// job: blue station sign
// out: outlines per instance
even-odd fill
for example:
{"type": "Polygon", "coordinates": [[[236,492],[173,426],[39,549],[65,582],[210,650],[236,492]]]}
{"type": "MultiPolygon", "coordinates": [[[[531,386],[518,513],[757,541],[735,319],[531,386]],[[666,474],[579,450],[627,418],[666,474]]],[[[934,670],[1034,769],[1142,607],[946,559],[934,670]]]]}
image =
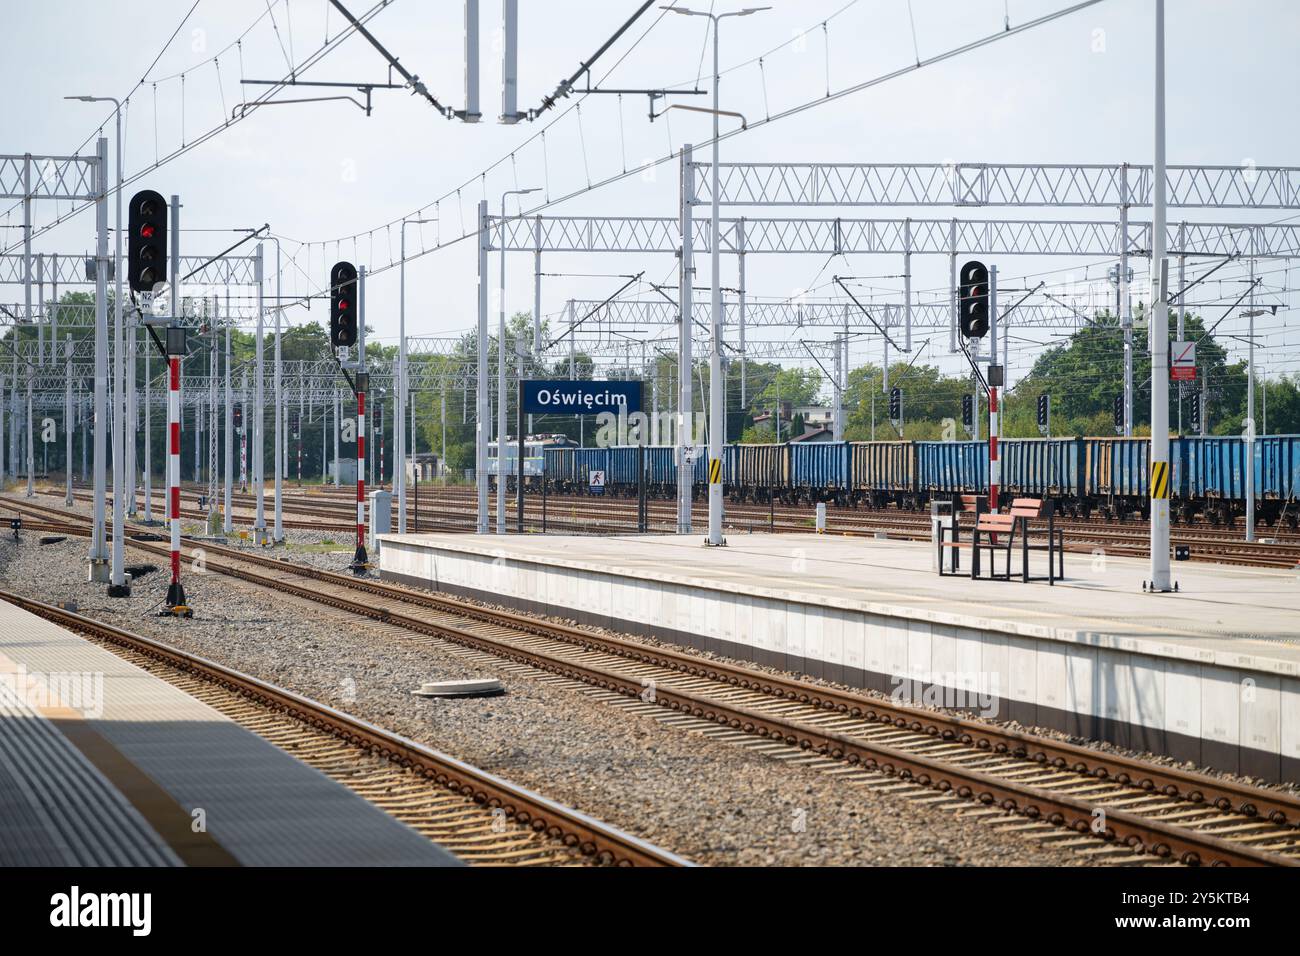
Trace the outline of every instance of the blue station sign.
{"type": "Polygon", "coordinates": [[[556,414],[597,415],[601,413],[628,414],[642,411],[642,382],[630,380],[603,381],[563,380],[526,380],[522,383],[523,399],[523,411],[528,414],[556,414]]]}

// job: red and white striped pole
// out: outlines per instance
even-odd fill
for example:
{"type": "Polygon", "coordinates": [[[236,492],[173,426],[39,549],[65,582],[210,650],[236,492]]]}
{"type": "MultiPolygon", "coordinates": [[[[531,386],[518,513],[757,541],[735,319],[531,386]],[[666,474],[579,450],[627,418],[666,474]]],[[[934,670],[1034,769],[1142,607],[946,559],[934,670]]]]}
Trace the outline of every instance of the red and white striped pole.
{"type": "Polygon", "coordinates": [[[164,613],[187,616],[191,614],[180,578],[180,480],[181,476],[180,361],[185,351],[185,332],[183,328],[168,327],[166,345],[169,378],[168,402],[167,508],[170,539],[170,557],[171,577],[166,599],[164,613]]]}
{"type": "Polygon", "coordinates": [[[1000,480],[1000,467],[998,441],[999,421],[998,386],[992,385],[989,392],[989,508],[991,512],[996,512],[998,508],[1000,480]]]}
{"type": "Polygon", "coordinates": [[[997,362],[998,351],[997,326],[998,315],[997,294],[997,266],[989,268],[989,322],[990,336],[989,415],[989,512],[997,512],[999,505],[1000,473],[999,450],[999,417],[998,392],[1005,370],[998,367],[997,362]]]}
{"type": "Polygon", "coordinates": [[[363,569],[369,564],[365,544],[365,468],[366,462],[365,441],[365,397],[368,384],[368,375],[363,372],[358,372],[356,384],[357,406],[358,410],[356,439],[357,443],[357,495],[356,499],[357,511],[357,539],[353,565],[354,569],[363,569]]]}

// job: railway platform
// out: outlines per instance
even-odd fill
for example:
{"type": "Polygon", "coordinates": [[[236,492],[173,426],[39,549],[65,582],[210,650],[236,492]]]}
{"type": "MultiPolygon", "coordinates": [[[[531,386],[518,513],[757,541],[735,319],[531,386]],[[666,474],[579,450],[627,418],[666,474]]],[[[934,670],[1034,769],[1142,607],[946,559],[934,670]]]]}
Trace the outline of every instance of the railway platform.
{"type": "Polygon", "coordinates": [[[490,536],[423,534],[381,536],[380,567],[384,578],[657,639],[924,703],[960,709],[1267,779],[1300,781],[1300,590],[1295,572],[1201,564],[1175,565],[1179,593],[1143,594],[1146,560],[1068,554],[1063,582],[1040,584],[937,576],[931,565],[931,544],[807,534],[731,535],[726,548],[705,549],[699,536],[490,536]]]}
{"type": "Polygon", "coordinates": [[[454,857],[339,784],[177,688],[83,638],[11,604],[0,603],[0,866],[408,866],[457,865],[454,857]]]}

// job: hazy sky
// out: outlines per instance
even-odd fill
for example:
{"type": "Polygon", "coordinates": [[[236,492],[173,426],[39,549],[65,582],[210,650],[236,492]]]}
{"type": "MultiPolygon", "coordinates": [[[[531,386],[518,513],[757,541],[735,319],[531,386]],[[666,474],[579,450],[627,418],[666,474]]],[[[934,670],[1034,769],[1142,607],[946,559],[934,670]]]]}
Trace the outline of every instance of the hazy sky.
{"type": "MultiPolygon", "coordinates": [[[[269,224],[282,240],[286,294],[318,289],[336,257],[380,268],[398,253],[398,230],[384,225],[422,207],[439,225],[408,228],[408,250],[461,236],[485,194],[495,212],[503,190],[538,185],[553,199],[708,136],[710,118],[679,113],[648,123],[645,96],[595,96],[567,101],[534,123],[500,125],[499,3],[482,0],[482,124],[450,122],[408,91],[376,91],[370,118],[345,101],[265,107],[147,175],[134,186],[183,196],[185,229],[218,230],[269,224]]],[[[1108,0],[1046,26],[729,139],[722,146],[724,161],[1150,163],[1151,155],[1153,1],[1108,0]]],[[[193,2],[49,0],[8,5],[2,60],[8,94],[0,130],[0,153],[67,154],[90,139],[111,108],[63,101],[69,94],[131,95],[124,141],[128,176],[225,122],[242,98],[256,94],[239,79],[280,79],[338,33],[342,17],[322,1],[200,0],[169,43],[193,2]]],[[[773,10],[722,24],[723,106],[755,120],[935,54],[1069,5],[1065,0],[770,0],[773,10]]],[[[1275,165],[1300,164],[1294,100],[1300,89],[1300,5],[1286,0],[1168,0],[1168,162],[1275,165]]],[[[533,106],[631,14],[633,1],[521,0],[519,105],[533,106]]],[[[368,27],[444,104],[463,104],[462,0],[391,0],[368,27]]],[[[637,88],[710,84],[704,19],[665,15],[655,6],[595,67],[606,86],[637,88]]],[[[408,264],[408,332],[452,334],[475,323],[475,244],[470,238],[408,264]]],[[[545,262],[543,313],[558,313],[568,297],[605,298],[631,273],[676,284],[673,256],[556,254],[545,262]]],[[[806,255],[750,257],[747,289],[755,296],[790,296],[838,272],[869,276],[879,298],[901,298],[901,257],[857,256],[848,261],[806,255]]],[[[674,215],[678,188],[675,162],[550,207],[554,215],[674,215]]],[[[384,82],[388,74],[381,56],[355,35],[299,75],[306,79],[384,82]]],[[[1105,274],[1106,261],[1020,258],[998,262],[1008,287],[1039,271],[1053,284],[1105,274]]],[[[397,330],[398,269],[376,273],[368,288],[368,321],[387,342],[397,330]]],[[[1300,370],[1290,312],[1260,321],[1269,371],[1300,370]]],[[[93,244],[93,214],[87,212],[39,237],[38,251],[81,254],[93,244]]],[[[508,309],[532,308],[532,256],[516,254],[508,263],[508,309]]],[[[916,257],[913,288],[932,291],[947,283],[947,257],[916,257]]],[[[1272,221],[1289,214],[1170,210],[1170,220],[1272,221]]],[[[185,233],[186,253],[219,252],[233,235],[185,233]]],[[[1269,301],[1293,305],[1288,273],[1268,265],[1269,301]]],[[[852,210],[852,216],[945,218],[948,210],[852,210]]],[[[1244,267],[1232,266],[1207,298],[1239,294],[1244,267]]],[[[1026,369],[1042,346],[1019,340],[1012,345],[1013,374],[1026,369]]],[[[292,322],[326,317],[320,302],[286,313],[292,322]]],[[[955,370],[944,334],[926,355],[955,370]]],[[[1111,213],[1031,211],[1025,217],[1087,218],[1111,213]]],[[[38,226],[67,211],[45,202],[37,207],[38,226]]],[[[975,210],[976,218],[1017,217],[1016,210],[975,210]]],[[[349,93],[300,88],[278,98],[349,93]]],[[[796,330],[768,330],[751,338],[798,338],[796,330]]],[[[735,265],[723,257],[724,285],[736,285],[735,265]]],[[[20,211],[7,202],[3,226],[22,222],[20,211]]],[[[878,345],[862,345],[853,356],[878,358],[878,345]]],[[[12,247],[20,232],[0,229],[0,242],[12,247]]],[[[709,282],[707,258],[700,260],[699,286],[709,282]]],[[[21,299],[21,291],[7,286],[0,301],[21,299]]],[[[707,104],[708,97],[683,97],[674,102],[707,104]]]]}

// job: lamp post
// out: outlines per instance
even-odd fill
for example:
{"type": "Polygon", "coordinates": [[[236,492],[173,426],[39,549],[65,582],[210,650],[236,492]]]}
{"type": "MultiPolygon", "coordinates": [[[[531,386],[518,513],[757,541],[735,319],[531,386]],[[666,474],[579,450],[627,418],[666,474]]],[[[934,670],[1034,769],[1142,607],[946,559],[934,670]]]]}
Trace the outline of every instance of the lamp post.
{"type": "Polygon", "coordinates": [[[403,219],[400,230],[400,263],[399,334],[398,377],[396,401],[396,417],[398,422],[395,450],[396,461],[397,519],[397,534],[406,534],[406,483],[405,466],[406,454],[404,428],[407,400],[407,347],[405,309],[405,229],[408,224],[420,224],[438,222],[437,218],[403,219]]]}
{"type": "MultiPolygon", "coordinates": [[[[64,98],[84,102],[112,102],[115,107],[115,169],[117,182],[115,199],[114,314],[114,349],[112,403],[113,518],[112,523],[111,571],[108,595],[114,597],[128,597],[131,589],[125,580],[124,561],[124,522],[126,507],[124,499],[124,433],[123,424],[124,404],[123,319],[121,263],[122,257],[122,192],[123,184],[121,118],[121,101],[113,97],[82,95],[64,98]]],[[[102,422],[96,420],[96,428],[102,427],[102,422]]]]}
{"type": "MultiPolygon", "coordinates": [[[[506,198],[511,195],[523,195],[539,191],[537,187],[504,191],[501,200],[501,217],[500,221],[502,240],[500,252],[499,293],[498,375],[497,438],[498,454],[497,458],[496,529],[497,534],[506,534],[506,501],[505,440],[508,427],[505,348],[506,336],[505,285],[505,265],[506,259],[504,238],[505,204],[506,198]]],[[[522,461],[518,465],[522,470],[522,461]]]]}
{"type": "Polygon", "coordinates": [[[723,317],[720,269],[719,161],[720,115],[719,96],[720,76],[719,53],[719,26],[722,19],[730,17],[744,17],[771,7],[748,8],[718,14],[673,6],[662,8],[686,16],[706,16],[713,22],[713,129],[711,175],[711,259],[712,281],[708,458],[708,535],[706,542],[710,547],[726,544],[722,534],[723,511],[722,460],[725,428],[725,385],[723,381],[722,354],[723,317]]]}

